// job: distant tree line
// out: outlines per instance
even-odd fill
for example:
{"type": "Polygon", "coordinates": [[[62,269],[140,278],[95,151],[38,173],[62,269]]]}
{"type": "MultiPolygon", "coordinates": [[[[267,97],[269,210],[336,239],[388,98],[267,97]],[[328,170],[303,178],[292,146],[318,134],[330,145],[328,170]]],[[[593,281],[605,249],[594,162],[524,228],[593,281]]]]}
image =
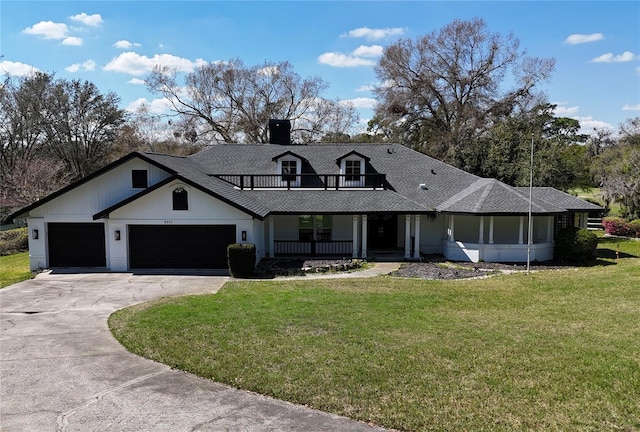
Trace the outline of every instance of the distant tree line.
{"type": "Polygon", "coordinates": [[[640,117],[626,121],[617,134],[602,130],[590,136],[581,134],[579,121],[554,115],[555,106],[549,103],[540,88],[553,74],[554,59],[527,56],[516,37],[491,32],[483,19],[457,20],[415,40],[400,40],[386,48],[375,69],[380,83],[376,89],[377,105],[366,132],[352,133],[359,120],[354,105],[322,97],[329,84],[317,77],[300,77],[289,62],[268,62],[248,67],[239,59],[201,65],[178,81],[178,71],[158,66],[146,78],[147,89],[168,101],[168,113],[156,115],[145,105],[130,113],[119,108],[120,98],[112,92],[103,94],[89,81],[55,79],[53,74],[38,73],[25,77],[6,78],[0,90],[0,180],[3,206],[16,207],[23,206],[135,150],[186,155],[219,143],[268,143],[268,119],[283,118],[291,119],[293,143],[318,142],[397,142],[485,178],[491,177],[516,186],[528,185],[530,145],[535,148],[534,185],[555,187],[563,190],[591,186],[601,187],[606,200],[620,202],[629,216],[640,214],[640,117]]]}

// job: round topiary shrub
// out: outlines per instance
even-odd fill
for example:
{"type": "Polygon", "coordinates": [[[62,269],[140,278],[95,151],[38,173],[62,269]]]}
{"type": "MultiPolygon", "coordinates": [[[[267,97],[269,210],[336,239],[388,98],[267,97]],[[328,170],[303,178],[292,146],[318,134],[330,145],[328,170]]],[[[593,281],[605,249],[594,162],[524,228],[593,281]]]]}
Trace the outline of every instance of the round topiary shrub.
{"type": "Polygon", "coordinates": [[[229,245],[227,249],[227,254],[229,271],[232,276],[236,278],[247,278],[252,277],[255,271],[256,255],[256,247],[254,244],[244,243],[235,243],[229,245]]]}
{"type": "Polygon", "coordinates": [[[572,227],[568,227],[559,231],[556,237],[554,255],[556,259],[571,262],[583,262],[591,260],[595,257],[598,241],[597,235],[589,230],[572,227]]]}

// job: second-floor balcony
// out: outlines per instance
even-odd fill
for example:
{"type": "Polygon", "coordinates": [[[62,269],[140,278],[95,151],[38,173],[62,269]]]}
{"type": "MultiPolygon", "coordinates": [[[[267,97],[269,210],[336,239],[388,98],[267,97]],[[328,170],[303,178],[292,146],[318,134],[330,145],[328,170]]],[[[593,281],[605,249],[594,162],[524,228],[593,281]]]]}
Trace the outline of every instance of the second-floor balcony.
{"type": "Polygon", "coordinates": [[[376,190],[381,190],[386,188],[386,175],[378,173],[368,174],[320,174],[313,173],[309,174],[226,174],[213,176],[231,184],[242,190],[273,189],[305,189],[328,190],[363,189],[376,190]]]}

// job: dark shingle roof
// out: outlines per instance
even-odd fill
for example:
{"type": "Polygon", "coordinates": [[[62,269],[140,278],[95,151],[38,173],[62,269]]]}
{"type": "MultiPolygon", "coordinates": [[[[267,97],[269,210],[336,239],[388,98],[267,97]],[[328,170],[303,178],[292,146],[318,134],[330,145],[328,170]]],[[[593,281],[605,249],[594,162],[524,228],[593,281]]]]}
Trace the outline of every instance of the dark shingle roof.
{"type": "MultiPolygon", "coordinates": [[[[523,191],[505,184],[494,179],[479,179],[475,183],[454,195],[438,207],[439,211],[455,213],[490,214],[522,214],[529,212],[529,200],[528,189],[523,191]]],[[[536,214],[562,213],[565,209],[551,202],[543,201],[534,196],[531,201],[531,212],[536,214]]]]}
{"type": "MultiPolygon", "coordinates": [[[[533,187],[533,196],[538,199],[547,202],[553,203],[569,211],[603,211],[604,209],[597,205],[581,199],[567,193],[551,187],[533,187]]],[[[528,188],[520,187],[515,189],[517,189],[523,192],[528,191],[528,188]]]]}

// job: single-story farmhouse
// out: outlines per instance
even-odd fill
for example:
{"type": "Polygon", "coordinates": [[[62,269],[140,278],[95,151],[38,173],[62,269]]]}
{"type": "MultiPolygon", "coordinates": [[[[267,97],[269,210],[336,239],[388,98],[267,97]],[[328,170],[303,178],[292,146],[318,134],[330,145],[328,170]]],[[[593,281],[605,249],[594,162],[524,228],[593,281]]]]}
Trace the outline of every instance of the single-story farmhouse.
{"type": "MultiPolygon", "coordinates": [[[[541,261],[553,259],[554,230],[567,225],[586,227],[588,213],[602,208],[552,188],[533,188],[530,208],[529,189],[512,187],[493,179],[480,178],[398,144],[329,144],[289,145],[287,133],[271,133],[285,144],[237,145],[216,145],[188,157],[135,152],[74,183],[14,213],[10,218],[27,218],[31,268],[90,267],[119,271],[154,268],[173,269],[186,268],[209,269],[226,268],[226,247],[231,243],[255,243],[258,258],[292,255],[311,256],[369,257],[376,253],[396,253],[407,259],[417,259],[423,254],[440,254],[457,261],[523,262],[529,259],[541,261]],[[528,239],[529,209],[532,215],[531,246],[528,239]]],[[[273,128],[287,126],[274,121],[273,128]]]]}

